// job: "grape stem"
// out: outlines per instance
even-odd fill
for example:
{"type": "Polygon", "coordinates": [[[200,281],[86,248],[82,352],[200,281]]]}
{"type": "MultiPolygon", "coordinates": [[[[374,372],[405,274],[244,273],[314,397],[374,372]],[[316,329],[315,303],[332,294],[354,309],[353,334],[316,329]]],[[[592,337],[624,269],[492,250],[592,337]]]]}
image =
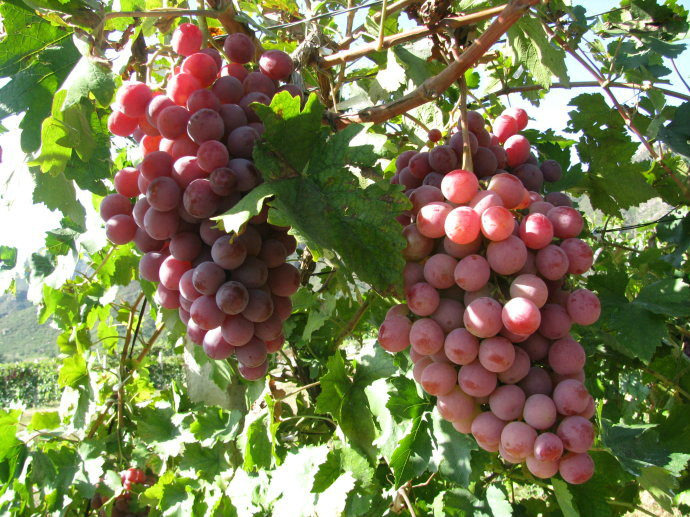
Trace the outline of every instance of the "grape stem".
{"type": "Polygon", "coordinates": [[[466,170],[470,172],[474,172],[468,125],[467,114],[467,85],[464,73],[460,79],[461,91],[460,101],[461,119],[461,128],[463,139],[463,156],[462,169],[466,170]]]}
{"type": "Polygon", "coordinates": [[[275,399],[275,402],[280,402],[293,396],[307,389],[321,385],[320,381],[317,381],[312,383],[302,386],[295,390],[287,394],[282,397],[275,399]]]}
{"type": "MultiPolygon", "coordinates": [[[[683,100],[690,101],[690,95],[688,95],[664,88],[661,88],[651,84],[647,85],[623,82],[608,82],[609,88],[619,88],[646,91],[653,89],[662,93],[668,96],[677,98],[683,100]]],[[[544,85],[532,84],[531,85],[515,86],[510,87],[506,86],[485,96],[482,101],[486,100],[492,96],[496,95],[500,96],[515,93],[545,89],[544,85]]],[[[561,88],[565,89],[589,87],[599,87],[600,83],[596,81],[578,81],[580,82],[562,83],[553,83],[548,89],[561,88]]]]}
{"type": "Polygon", "coordinates": [[[416,514],[414,510],[411,502],[408,495],[407,490],[407,485],[405,485],[398,490],[399,495],[400,494],[404,501],[410,513],[411,517],[416,517],[416,514]]]}
{"type": "MultiPolygon", "coordinates": [[[[343,129],[350,124],[371,122],[380,123],[395,117],[412,109],[436,99],[456,81],[488,51],[512,25],[516,23],[531,6],[536,4],[540,0],[513,0],[504,8],[493,23],[454,61],[439,74],[426,80],[423,84],[412,92],[392,102],[367,108],[357,113],[340,115],[334,114],[327,115],[337,129],[343,129]]],[[[342,62],[341,58],[336,62],[342,62]]]]}

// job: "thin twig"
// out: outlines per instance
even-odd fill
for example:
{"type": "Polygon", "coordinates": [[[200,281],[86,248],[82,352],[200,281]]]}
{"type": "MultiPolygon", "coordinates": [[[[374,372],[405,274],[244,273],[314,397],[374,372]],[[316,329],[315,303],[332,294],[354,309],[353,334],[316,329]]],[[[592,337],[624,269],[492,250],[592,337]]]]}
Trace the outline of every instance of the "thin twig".
{"type": "Polygon", "coordinates": [[[414,510],[411,502],[407,493],[406,487],[401,487],[398,492],[400,493],[410,513],[411,517],[416,517],[416,514],[414,510]]]}
{"type": "Polygon", "coordinates": [[[467,85],[464,73],[460,79],[461,87],[460,103],[461,115],[461,128],[463,139],[463,158],[462,169],[466,170],[470,172],[474,172],[472,154],[469,135],[467,108],[467,85]]]}
{"type": "Polygon", "coordinates": [[[321,384],[320,380],[312,383],[303,386],[287,394],[282,397],[275,399],[275,402],[279,402],[291,397],[303,391],[319,385],[321,384]]]}
{"type": "Polygon", "coordinates": [[[387,0],[383,0],[383,3],[381,11],[382,15],[379,24],[379,29],[378,40],[377,51],[379,51],[383,48],[384,38],[384,27],[386,16],[387,0]]]}
{"type": "Polygon", "coordinates": [[[403,113],[403,116],[411,120],[425,131],[428,133],[429,132],[429,128],[419,119],[408,112],[409,113],[403,113]]]}
{"type": "Polygon", "coordinates": [[[344,339],[352,333],[359,323],[364,314],[369,307],[370,304],[370,300],[367,300],[361,304],[359,308],[344,328],[340,332],[337,336],[334,342],[335,348],[338,348],[344,339]]]}
{"type": "Polygon", "coordinates": [[[453,62],[439,74],[426,80],[422,85],[409,94],[393,102],[368,108],[357,113],[340,115],[327,114],[336,128],[341,129],[353,123],[381,123],[426,103],[435,100],[481,58],[481,57],[532,5],[536,4],[539,0],[513,0],[501,12],[495,21],[472,44],[457,60],[453,62]]]}
{"type": "Polygon", "coordinates": [[[690,394],[676,383],[662,374],[645,366],[642,366],[642,370],[651,375],[665,384],[670,388],[675,390],[685,398],[690,401],[690,394]]]}
{"type": "Polygon", "coordinates": [[[411,488],[419,488],[423,487],[428,486],[431,481],[432,481],[436,474],[437,473],[432,473],[429,478],[425,482],[421,483],[411,486],[411,488]]]}
{"type": "Polygon", "coordinates": [[[675,63],[675,60],[671,58],[670,61],[679,78],[684,85],[688,91],[690,91],[690,87],[683,77],[681,73],[679,71],[675,63]]]}
{"type": "MultiPolygon", "coordinates": [[[[654,90],[665,94],[665,95],[687,101],[690,101],[690,95],[687,95],[651,84],[647,85],[632,83],[610,82],[607,85],[612,88],[618,88],[631,89],[643,91],[654,90]]],[[[492,96],[509,95],[507,94],[546,89],[541,85],[534,84],[520,86],[506,87],[486,95],[480,100],[485,101],[492,96]]],[[[549,89],[559,88],[563,89],[567,89],[585,87],[600,87],[599,81],[577,81],[579,82],[561,83],[554,83],[550,85],[549,89]]]]}
{"type": "MultiPolygon", "coordinates": [[[[377,51],[411,41],[417,40],[429,35],[434,31],[428,27],[422,26],[394,35],[388,36],[384,38],[383,46],[379,49],[377,40],[365,45],[358,46],[352,49],[344,50],[331,55],[321,58],[319,64],[321,68],[328,68],[343,63],[355,60],[377,51]]],[[[485,20],[491,18],[505,10],[506,5],[500,6],[461,16],[447,18],[441,21],[439,25],[451,28],[474,24],[485,20]]]]}

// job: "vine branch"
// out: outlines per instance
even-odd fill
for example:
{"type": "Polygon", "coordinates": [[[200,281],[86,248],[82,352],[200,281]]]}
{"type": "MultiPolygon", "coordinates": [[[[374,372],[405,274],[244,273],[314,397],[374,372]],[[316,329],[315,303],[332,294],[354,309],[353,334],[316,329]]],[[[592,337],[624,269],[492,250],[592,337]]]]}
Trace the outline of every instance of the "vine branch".
{"type": "Polygon", "coordinates": [[[371,122],[378,123],[388,120],[426,103],[436,99],[482,57],[486,52],[513,24],[517,22],[527,9],[538,2],[538,0],[512,0],[501,12],[497,18],[482,35],[477,38],[468,49],[439,74],[427,80],[415,90],[399,99],[389,103],[368,108],[357,113],[340,115],[330,114],[332,125],[338,129],[342,129],[350,124],[371,122]]]}

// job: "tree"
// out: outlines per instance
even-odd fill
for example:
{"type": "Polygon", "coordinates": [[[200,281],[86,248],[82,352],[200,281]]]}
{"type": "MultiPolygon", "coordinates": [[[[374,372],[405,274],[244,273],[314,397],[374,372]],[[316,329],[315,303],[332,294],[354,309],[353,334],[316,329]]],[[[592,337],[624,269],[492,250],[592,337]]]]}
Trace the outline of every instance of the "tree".
{"type": "MultiPolygon", "coordinates": [[[[122,1],[118,12],[111,3],[9,0],[0,6],[5,35],[0,42],[0,118],[21,114],[21,142],[35,186],[33,200],[62,213],[61,227],[47,233],[45,249],[31,255],[31,281],[42,283],[41,324],[51,318],[61,330],[59,381],[64,390],[60,409],[34,412],[27,427],[20,408],[0,411],[0,508],[11,515],[76,515],[144,513],[151,515],[523,515],[621,515],[633,510],[653,515],[640,501],[646,491],[664,511],[688,512],[690,441],[690,325],[688,177],[690,96],[668,86],[675,73],[688,88],[676,64],[688,26],[688,11],[674,1],[629,0],[602,13],[561,2],[398,2],[299,4],[291,1],[235,4],[213,0],[192,9],[186,4],[122,1]],[[574,330],[587,351],[586,382],[596,401],[596,475],[583,486],[536,479],[521,465],[510,465],[479,449],[471,437],[456,433],[409,378],[410,360],[385,353],[376,343],[376,329],[401,290],[404,240],[395,217],[410,205],[398,186],[389,184],[400,152],[425,146],[430,128],[448,130],[468,106],[496,118],[514,93],[538,107],[556,87],[571,93],[568,127],[524,131],[543,159],[555,159],[567,173],[547,189],[570,192],[586,208],[587,238],[597,252],[595,271],[578,282],[600,295],[603,315],[595,325],[574,330]],[[131,139],[111,138],[106,125],[117,85],[133,76],[162,87],[176,61],[169,44],[173,28],[189,20],[200,25],[206,43],[221,49],[225,34],[245,33],[261,48],[290,51],[306,90],[315,93],[301,110],[285,96],[258,111],[266,127],[265,143],[253,154],[267,180],[221,218],[226,231],[238,230],[270,197],[277,224],[292,227],[298,238],[301,284],[284,330],[288,345],[275,359],[268,378],[250,383],[240,379],[233,362],[209,360],[199,347],[185,342],[177,311],[162,309],[153,301],[154,284],[138,277],[139,254],[132,245],[93,244],[79,191],[90,191],[96,204],[112,190],[113,173],[134,162],[137,147],[131,139]],[[155,390],[148,375],[154,349],[184,354],[189,382],[155,390]],[[639,206],[652,201],[667,209],[661,218],[641,219],[639,206]],[[135,281],[142,287],[127,297],[113,293],[135,281]],[[79,260],[89,265],[87,271],[72,273],[79,260]],[[570,79],[583,71],[592,77],[585,82],[570,79]],[[358,13],[366,13],[361,26],[355,27],[358,13]]],[[[7,245],[0,248],[3,271],[15,269],[17,250],[7,245]]]]}

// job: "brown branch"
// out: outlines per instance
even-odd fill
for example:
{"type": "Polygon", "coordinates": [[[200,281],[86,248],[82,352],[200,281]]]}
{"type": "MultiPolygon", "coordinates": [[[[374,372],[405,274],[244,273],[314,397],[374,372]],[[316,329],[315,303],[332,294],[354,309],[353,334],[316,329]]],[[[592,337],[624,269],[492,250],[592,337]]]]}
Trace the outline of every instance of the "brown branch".
{"type": "MultiPolygon", "coordinates": [[[[439,25],[451,28],[474,24],[488,19],[500,13],[507,11],[510,6],[516,4],[524,6],[524,4],[533,5],[539,0],[522,0],[509,4],[500,6],[461,16],[447,18],[441,21],[439,25]]],[[[359,46],[352,49],[344,50],[320,59],[319,64],[320,68],[327,68],[358,59],[379,50],[379,44],[377,40],[365,45],[359,46]]],[[[386,49],[404,43],[420,39],[431,34],[433,30],[425,26],[421,26],[402,33],[385,37],[381,49],[386,49]]],[[[513,20],[499,35],[500,36],[511,25],[517,20],[513,20]]],[[[520,14],[524,8],[520,6],[519,10],[520,14]]]]}
{"type": "MultiPolygon", "coordinates": [[[[365,27],[363,25],[352,31],[346,32],[346,36],[338,45],[338,50],[348,49],[352,42],[353,42],[359,37],[367,32],[365,27]]],[[[420,0],[401,0],[386,7],[385,12],[386,17],[413,4],[422,1],[420,0]]],[[[383,10],[375,13],[372,17],[373,22],[376,23],[380,21],[383,10]]]]}
{"type": "MultiPolygon", "coordinates": [[[[417,89],[401,98],[388,104],[380,105],[365,109],[357,113],[332,116],[335,128],[342,129],[351,123],[365,123],[369,122],[378,123],[388,120],[437,98],[481,58],[487,51],[524,13],[531,6],[535,4],[540,0],[512,0],[501,12],[497,18],[482,35],[477,38],[468,49],[438,75],[428,79],[417,89]]],[[[481,15],[477,13],[473,16],[481,15]]]]}
{"type": "Polygon", "coordinates": [[[663,160],[651,144],[644,136],[634,124],[625,107],[620,103],[611,90],[609,82],[596,70],[588,64],[584,58],[564,40],[559,36],[547,25],[543,24],[547,32],[552,38],[557,43],[567,52],[572,56],[592,75],[613,104],[616,109],[624,121],[629,130],[634,134],[647,150],[652,158],[668,173],[671,178],[678,186],[685,197],[690,200],[690,192],[687,187],[667,164],[663,160]]]}
{"type": "MultiPolygon", "coordinates": [[[[671,90],[651,85],[644,85],[633,83],[609,82],[608,87],[615,88],[631,89],[643,91],[655,90],[665,94],[665,95],[687,101],[690,101],[690,95],[688,95],[671,90]]],[[[545,89],[542,85],[535,84],[510,87],[505,87],[489,94],[484,97],[482,101],[494,95],[509,95],[507,94],[545,89]]],[[[588,87],[601,87],[599,81],[578,81],[580,82],[562,83],[552,83],[549,89],[559,88],[564,89],[588,87]]]]}

